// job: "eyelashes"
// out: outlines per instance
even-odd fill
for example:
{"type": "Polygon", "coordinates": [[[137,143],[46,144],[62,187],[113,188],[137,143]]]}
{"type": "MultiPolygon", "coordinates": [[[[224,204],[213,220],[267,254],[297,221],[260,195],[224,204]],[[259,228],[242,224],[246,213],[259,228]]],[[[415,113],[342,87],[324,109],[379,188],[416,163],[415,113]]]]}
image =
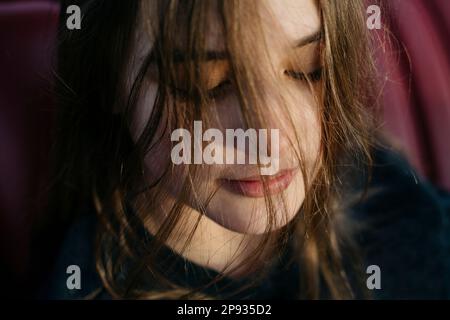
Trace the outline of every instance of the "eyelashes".
{"type": "Polygon", "coordinates": [[[322,78],[322,69],[321,67],[311,72],[306,74],[301,72],[298,72],[290,70],[286,70],[284,73],[295,80],[306,81],[304,82],[308,81],[308,79],[312,82],[317,82],[321,80],[322,78]]]}
{"type": "MultiPolygon", "coordinates": [[[[298,72],[293,70],[285,70],[284,74],[294,80],[304,82],[310,81],[314,83],[320,81],[322,78],[322,67],[320,67],[315,70],[309,73],[298,72]]],[[[217,85],[207,91],[207,95],[209,99],[214,100],[219,100],[229,94],[233,88],[233,82],[229,79],[225,79],[217,85]]],[[[178,100],[185,101],[193,99],[192,95],[186,90],[178,88],[173,86],[169,86],[170,92],[173,97],[178,100]]]]}

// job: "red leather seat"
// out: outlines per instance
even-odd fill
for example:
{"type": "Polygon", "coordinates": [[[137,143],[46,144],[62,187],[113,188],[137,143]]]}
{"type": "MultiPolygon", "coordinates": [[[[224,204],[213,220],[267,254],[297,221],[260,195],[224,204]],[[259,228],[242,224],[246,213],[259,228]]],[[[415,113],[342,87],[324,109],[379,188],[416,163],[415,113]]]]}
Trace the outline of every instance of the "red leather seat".
{"type": "MultiPolygon", "coordinates": [[[[41,216],[38,196],[45,183],[47,158],[50,141],[49,130],[53,113],[50,93],[52,76],[51,67],[54,56],[55,39],[59,12],[59,5],[53,1],[35,1],[0,1],[0,206],[0,267],[9,270],[15,285],[29,273],[30,244],[32,240],[30,234],[31,227],[41,216]]],[[[403,147],[416,167],[434,182],[450,190],[450,78],[450,0],[388,0],[389,12],[383,11],[383,20],[389,15],[393,17],[392,29],[396,37],[403,43],[407,50],[401,50],[398,57],[381,53],[380,65],[390,79],[385,83],[383,101],[386,126],[403,147]]]]}
{"type": "Polygon", "coordinates": [[[39,216],[39,201],[36,191],[41,188],[45,174],[46,159],[49,146],[49,127],[52,117],[51,81],[51,64],[59,13],[59,5],[53,1],[2,1],[0,5],[0,150],[0,267],[13,272],[1,274],[3,279],[13,282],[15,287],[19,287],[29,270],[30,244],[31,228],[33,223],[39,216]]]}
{"type": "Polygon", "coordinates": [[[381,59],[385,74],[389,80],[385,83],[383,99],[385,125],[403,147],[412,162],[422,174],[440,186],[450,190],[450,0],[384,0],[388,12],[382,13],[384,21],[391,17],[391,29],[398,42],[398,52],[390,55],[386,55],[381,59]]]}

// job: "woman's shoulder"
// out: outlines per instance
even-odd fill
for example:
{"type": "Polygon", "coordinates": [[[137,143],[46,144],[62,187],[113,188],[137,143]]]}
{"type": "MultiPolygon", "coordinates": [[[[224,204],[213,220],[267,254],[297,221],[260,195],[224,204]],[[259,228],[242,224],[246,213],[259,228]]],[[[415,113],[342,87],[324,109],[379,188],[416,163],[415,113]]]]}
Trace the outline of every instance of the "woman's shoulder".
{"type": "Polygon", "coordinates": [[[358,239],[367,257],[367,265],[377,265],[380,269],[382,282],[381,289],[375,292],[375,296],[388,299],[394,298],[450,298],[450,194],[440,190],[418,175],[400,153],[387,149],[378,149],[374,155],[374,164],[371,181],[367,193],[367,198],[353,208],[354,215],[361,221],[362,228],[358,235],[358,239]]]}
{"type": "Polygon", "coordinates": [[[88,297],[101,288],[101,281],[96,271],[95,264],[95,254],[94,250],[95,234],[97,222],[95,215],[91,215],[85,214],[76,219],[70,226],[62,243],[50,276],[49,280],[45,286],[41,291],[41,297],[48,299],[83,299],[88,297]]]}

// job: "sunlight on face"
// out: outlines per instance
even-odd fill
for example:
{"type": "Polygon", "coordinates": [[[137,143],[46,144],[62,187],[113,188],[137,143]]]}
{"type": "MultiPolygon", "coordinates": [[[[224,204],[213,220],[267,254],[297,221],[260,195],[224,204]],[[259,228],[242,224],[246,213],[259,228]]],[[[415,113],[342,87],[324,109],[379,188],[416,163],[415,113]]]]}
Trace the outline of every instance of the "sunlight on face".
{"type": "MultiPolygon", "coordinates": [[[[272,1],[266,0],[261,8],[262,27],[266,44],[270,51],[259,62],[262,68],[272,71],[273,77],[266,79],[262,82],[268,126],[280,130],[279,150],[280,160],[279,172],[268,178],[267,185],[274,201],[276,215],[273,228],[279,228],[288,223],[298,211],[305,198],[304,178],[300,169],[294,151],[300,152],[306,156],[304,165],[309,176],[313,176],[312,168],[317,158],[320,145],[320,126],[314,97],[307,83],[302,78],[302,73],[313,74],[320,66],[317,34],[321,28],[319,12],[314,0],[296,0],[272,1]],[[287,208],[285,213],[282,199],[275,194],[283,195],[287,208]],[[303,70],[292,70],[294,64],[303,70]],[[294,125],[290,125],[289,118],[294,125]]],[[[189,201],[184,204],[189,208],[199,211],[212,192],[218,189],[205,209],[206,217],[222,227],[235,232],[249,234],[258,234],[264,232],[268,224],[266,204],[261,192],[261,181],[255,177],[259,171],[255,165],[210,165],[201,172],[202,185],[194,188],[198,193],[198,201],[189,201]]],[[[221,93],[220,99],[216,100],[214,107],[220,119],[216,127],[222,130],[229,128],[242,128],[242,122],[237,95],[230,90],[221,93]]],[[[133,118],[131,132],[133,139],[137,140],[149,118],[158,87],[157,81],[150,81],[145,94],[140,101],[133,118]]],[[[160,142],[156,148],[146,156],[146,171],[149,180],[156,178],[170,159],[171,148],[170,139],[170,132],[164,132],[165,140],[160,142]]],[[[207,87],[213,89],[222,84],[229,75],[229,63],[224,59],[219,59],[200,66],[207,87]]],[[[211,12],[207,38],[207,48],[216,51],[224,51],[225,45],[222,32],[215,12],[211,12]]],[[[167,191],[174,200],[180,192],[180,172],[175,173],[167,191]]],[[[149,47],[148,41],[146,45],[139,45],[136,50],[137,57],[149,47]]],[[[135,74],[139,59],[137,58],[131,71],[131,77],[135,74]]]]}

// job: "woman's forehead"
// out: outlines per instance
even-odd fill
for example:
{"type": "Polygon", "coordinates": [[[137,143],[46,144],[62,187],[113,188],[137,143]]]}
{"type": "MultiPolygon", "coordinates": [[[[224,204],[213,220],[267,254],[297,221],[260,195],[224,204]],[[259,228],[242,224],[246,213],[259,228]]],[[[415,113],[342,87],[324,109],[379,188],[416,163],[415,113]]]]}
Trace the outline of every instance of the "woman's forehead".
{"type": "Polygon", "coordinates": [[[283,34],[289,41],[294,42],[320,30],[321,24],[320,16],[317,1],[313,0],[264,0],[265,7],[262,7],[262,14],[263,26],[266,26],[266,33],[273,37],[277,37],[277,32],[282,32],[283,34]],[[266,24],[264,22],[264,15],[269,18],[266,24]],[[269,10],[264,10],[266,8],[269,10]]]}
{"type": "MultiPolygon", "coordinates": [[[[253,13],[259,15],[265,38],[266,44],[276,43],[279,45],[282,39],[292,44],[296,44],[299,40],[318,32],[321,28],[321,21],[318,6],[316,0],[257,0],[257,6],[252,5],[253,1],[243,1],[248,5],[240,5],[246,11],[242,16],[242,20],[247,15],[251,15],[252,11],[259,10],[253,13]]],[[[220,51],[225,50],[225,45],[223,33],[223,26],[220,21],[217,9],[213,4],[210,8],[207,20],[206,49],[213,51],[220,51]]]]}
{"type": "MultiPolygon", "coordinates": [[[[286,45],[293,44],[319,31],[321,27],[321,23],[317,0],[268,0],[248,1],[244,0],[239,2],[239,6],[242,11],[240,19],[243,19],[254,14],[259,16],[266,43],[273,48],[278,48],[284,40],[286,45]]],[[[209,1],[208,12],[206,16],[205,49],[209,51],[226,51],[226,46],[224,32],[224,27],[217,9],[218,1],[209,1]]],[[[145,30],[149,30],[146,26],[146,21],[151,21],[152,14],[148,12],[157,9],[153,6],[146,6],[147,11],[140,15],[139,19],[141,21],[138,34],[138,52],[147,52],[152,46],[153,39],[145,30]],[[141,41],[144,35],[147,41],[141,41]]],[[[182,38],[182,33],[180,33],[180,37],[175,40],[181,44],[185,39],[182,38]]]]}

